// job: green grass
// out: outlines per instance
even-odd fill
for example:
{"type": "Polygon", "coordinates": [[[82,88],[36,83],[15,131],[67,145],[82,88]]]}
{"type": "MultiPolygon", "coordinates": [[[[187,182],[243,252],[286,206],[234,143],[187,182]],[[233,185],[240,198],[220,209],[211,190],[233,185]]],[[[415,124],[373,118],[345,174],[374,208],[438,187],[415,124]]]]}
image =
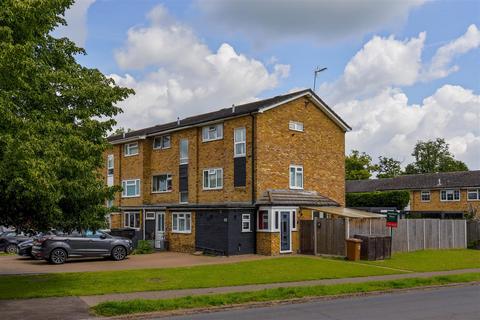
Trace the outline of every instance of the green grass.
{"type": "Polygon", "coordinates": [[[380,291],[410,288],[426,286],[471,282],[480,280],[480,273],[467,274],[425,278],[417,278],[388,281],[382,281],[322,286],[300,287],[268,289],[260,291],[196,296],[190,296],[179,298],[160,300],[148,300],[140,299],[128,301],[105,302],[91,308],[93,312],[102,316],[113,316],[138,313],[209,307],[243,304],[255,302],[276,301],[299,298],[314,297],[380,291]]]}
{"type": "Polygon", "coordinates": [[[0,299],[9,299],[43,297],[64,296],[95,295],[113,293],[194,288],[200,288],[297,281],[379,275],[401,273],[397,271],[342,261],[311,257],[289,257],[285,258],[276,258],[236,263],[189,267],[161,269],[132,270],[101,272],[63,273],[32,275],[0,276],[0,299]]]}
{"type": "Polygon", "coordinates": [[[419,272],[437,271],[474,268],[480,268],[480,250],[462,249],[454,249],[450,250],[429,250],[406,253],[395,253],[391,259],[380,261],[362,261],[362,263],[368,263],[368,264],[419,272]]]}

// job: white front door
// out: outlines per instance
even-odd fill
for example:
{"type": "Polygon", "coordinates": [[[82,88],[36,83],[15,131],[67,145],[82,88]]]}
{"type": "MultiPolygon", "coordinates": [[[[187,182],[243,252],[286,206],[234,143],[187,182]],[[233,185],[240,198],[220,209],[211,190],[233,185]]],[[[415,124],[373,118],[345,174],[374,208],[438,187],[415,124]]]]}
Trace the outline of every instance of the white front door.
{"type": "Polygon", "coordinates": [[[159,249],[163,249],[164,243],[165,223],[165,213],[163,212],[157,212],[156,215],[155,237],[155,248],[159,249]]]}

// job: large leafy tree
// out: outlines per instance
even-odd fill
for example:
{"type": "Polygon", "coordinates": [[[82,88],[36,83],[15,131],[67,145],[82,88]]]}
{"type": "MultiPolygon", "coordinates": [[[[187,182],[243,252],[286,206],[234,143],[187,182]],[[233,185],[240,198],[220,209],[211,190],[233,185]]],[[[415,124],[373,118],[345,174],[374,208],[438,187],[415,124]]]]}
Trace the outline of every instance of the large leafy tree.
{"type": "Polygon", "coordinates": [[[416,161],[406,166],[405,170],[405,174],[428,173],[462,171],[467,171],[468,169],[467,165],[461,161],[454,159],[454,157],[449,150],[449,146],[442,137],[435,140],[423,141],[418,141],[414,148],[412,155],[416,161]]]}
{"type": "Polygon", "coordinates": [[[357,150],[352,150],[350,155],[345,156],[345,162],[346,180],[358,180],[369,179],[372,175],[373,172],[377,170],[377,166],[372,163],[372,159],[369,155],[364,152],[360,152],[357,150]]]}
{"type": "Polygon", "coordinates": [[[53,227],[67,229],[100,227],[107,212],[104,201],[112,197],[116,189],[106,187],[98,171],[104,164],[102,155],[107,146],[106,136],[116,122],[112,118],[121,111],[115,104],[126,98],[133,91],[115,85],[114,81],[104,76],[100,71],[84,67],[77,63],[75,57],[86,53],[67,38],[56,39],[49,34],[54,28],[66,22],[62,17],[66,9],[72,4],[73,0],[1,0],[0,12],[0,224],[41,229],[53,227]]]}
{"type": "Polygon", "coordinates": [[[377,167],[377,178],[392,178],[398,176],[402,174],[401,162],[392,158],[388,157],[381,156],[380,155],[379,160],[377,167]]]}

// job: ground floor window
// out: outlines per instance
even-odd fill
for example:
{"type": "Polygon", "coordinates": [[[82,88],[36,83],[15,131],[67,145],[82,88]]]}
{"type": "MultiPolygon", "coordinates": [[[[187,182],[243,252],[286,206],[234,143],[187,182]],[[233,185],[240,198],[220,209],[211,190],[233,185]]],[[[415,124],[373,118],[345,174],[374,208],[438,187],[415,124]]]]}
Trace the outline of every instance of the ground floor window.
{"type": "Polygon", "coordinates": [[[191,213],[173,213],[172,216],[172,230],[173,232],[182,233],[191,233],[191,213]]]}
{"type": "Polygon", "coordinates": [[[260,210],[258,214],[258,230],[269,230],[269,217],[268,210],[260,210]]]}
{"type": "Polygon", "coordinates": [[[124,227],[130,228],[134,228],[136,229],[140,228],[140,213],[136,212],[127,212],[125,213],[124,214],[124,227]]]}
{"type": "Polygon", "coordinates": [[[251,232],[251,215],[249,214],[242,214],[242,232],[251,232]]]}

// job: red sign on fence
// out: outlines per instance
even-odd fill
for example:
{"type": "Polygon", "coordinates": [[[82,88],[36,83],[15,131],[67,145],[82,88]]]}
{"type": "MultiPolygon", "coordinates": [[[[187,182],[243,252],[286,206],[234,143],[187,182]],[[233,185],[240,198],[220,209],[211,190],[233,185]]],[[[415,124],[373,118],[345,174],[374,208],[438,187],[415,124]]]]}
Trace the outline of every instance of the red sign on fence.
{"type": "Polygon", "coordinates": [[[394,212],[387,212],[386,222],[386,226],[389,227],[393,228],[397,228],[398,224],[398,214],[394,212]]]}

